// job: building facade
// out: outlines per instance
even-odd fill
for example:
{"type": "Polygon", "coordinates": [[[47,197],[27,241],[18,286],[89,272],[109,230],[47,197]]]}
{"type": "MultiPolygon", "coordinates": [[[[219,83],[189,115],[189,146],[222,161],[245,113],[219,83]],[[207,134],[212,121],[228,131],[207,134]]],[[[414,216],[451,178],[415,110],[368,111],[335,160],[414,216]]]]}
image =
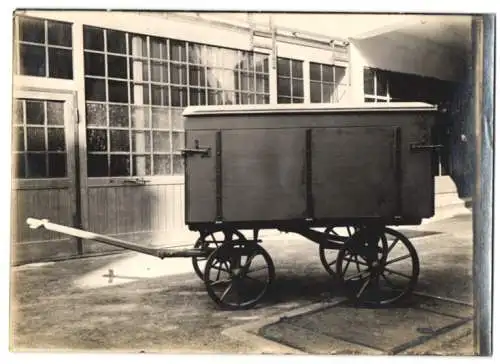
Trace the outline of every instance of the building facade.
{"type": "MultiPolygon", "coordinates": [[[[382,37],[393,37],[395,28],[355,38],[326,35],[288,27],[275,22],[276,15],[227,15],[218,19],[208,14],[163,14],[126,12],[52,11],[25,11],[16,13],[14,20],[13,130],[13,167],[12,220],[14,261],[20,262],[96,253],[109,249],[101,244],[73,239],[49,232],[28,230],[24,222],[28,216],[46,218],[52,221],[134,241],[160,242],[184,228],[184,197],[183,160],[179,152],[184,143],[183,108],[189,105],[199,105],[424,101],[439,104],[450,104],[463,79],[466,65],[466,52],[450,66],[442,67],[443,59],[454,53],[431,44],[423,37],[418,38],[430,60],[423,65],[407,60],[408,54],[401,50],[395,38],[380,44],[382,37]]],[[[448,157],[436,156],[436,175],[446,175],[452,170],[448,157]]]]}

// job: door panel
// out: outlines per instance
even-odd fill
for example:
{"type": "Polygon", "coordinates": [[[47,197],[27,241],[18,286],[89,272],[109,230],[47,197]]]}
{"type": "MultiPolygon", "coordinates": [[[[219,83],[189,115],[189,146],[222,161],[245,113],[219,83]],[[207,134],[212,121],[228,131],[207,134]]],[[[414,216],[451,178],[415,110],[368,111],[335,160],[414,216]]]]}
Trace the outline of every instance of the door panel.
{"type": "Polygon", "coordinates": [[[29,91],[14,91],[13,135],[13,157],[12,218],[13,262],[20,263],[75,255],[79,252],[77,240],[60,234],[47,231],[43,229],[31,230],[26,224],[26,219],[30,217],[48,219],[53,222],[74,227],[77,215],[76,205],[75,150],[74,142],[73,93],[63,94],[29,91]]]}
{"type": "Polygon", "coordinates": [[[187,133],[186,148],[195,148],[197,143],[200,148],[211,148],[210,156],[204,156],[200,154],[193,154],[186,157],[186,180],[185,185],[187,189],[186,201],[187,211],[186,219],[188,223],[205,222],[213,222],[217,220],[217,200],[216,196],[217,192],[216,179],[217,149],[216,143],[217,131],[191,131],[187,133]]]}
{"type": "Polygon", "coordinates": [[[363,217],[395,216],[397,208],[396,156],[396,147],[395,128],[389,127],[344,127],[338,128],[312,129],[312,189],[314,212],[315,218],[363,217]]]}
{"type": "Polygon", "coordinates": [[[224,221],[260,221],[295,219],[300,219],[306,217],[307,198],[306,181],[306,155],[305,151],[306,145],[305,129],[291,129],[259,130],[250,130],[222,131],[222,206],[224,221]]]}

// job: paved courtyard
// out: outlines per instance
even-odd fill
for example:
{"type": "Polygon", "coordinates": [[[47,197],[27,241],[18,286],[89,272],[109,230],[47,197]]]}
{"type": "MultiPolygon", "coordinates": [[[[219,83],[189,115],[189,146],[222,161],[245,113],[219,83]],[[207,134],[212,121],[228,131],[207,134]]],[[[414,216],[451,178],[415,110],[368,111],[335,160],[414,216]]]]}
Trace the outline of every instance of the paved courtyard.
{"type": "MultiPolygon", "coordinates": [[[[344,325],[344,331],[350,329],[351,340],[359,329],[355,319],[363,321],[363,315],[374,314],[342,304],[344,296],[320,264],[317,245],[292,234],[275,234],[265,239],[263,246],[270,254],[275,264],[277,277],[264,301],[254,309],[236,312],[219,310],[207,295],[203,283],[193,272],[190,260],[181,258],[164,260],[133,253],[12,267],[12,333],[11,350],[18,351],[45,350],[96,350],[134,352],[209,353],[318,352],[307,340],[298,348],[263,332],[284,317],[295,317],[293,313],[309,314],[312,309],[324,309],[324,320],[331,320],[332,325],[344,325]],[[353,323],[339,321],[339,317],[352,317],[353,323]]],[[[438,233],[412,239],[420,258],[421,270],[417,292],[453,300],[467,309],[456,315],[465,319],[472,309],[472,228],[471,215],[460,215],[444,220],[427,223],[410,229],[438,233]]],[[[408,316],[422,335],[411,334],[408,340],[416,345],[405,349],[405,353],[473,354],[471,320],[457,328],[446,331],[446,335],[441,335],[435,330],[457,322],[448,317],[453,308],[444,304],[446,317],[438,317],[435,322],[427,315],[408,316]],[[434,334],[431,340],[419,343],[418,336],[434,334]],[[418,317],[428,317],[428,323],[416,322],[418,317]]],[[[364,332],[384,336],[379,319],[366,319],[364,323],[364,332]]],[[[352,353],[375,354],[366,339],[356,341],[358,345],[352,353]]],[[[395,333],[387,330],[383,348],[393,348],[395,333]]],[[[384,313],[384,321],[405,313],[390,310],[384,313]]],[[[348,348],[348,344],[341,338],[337,348],[348,348]]]]}

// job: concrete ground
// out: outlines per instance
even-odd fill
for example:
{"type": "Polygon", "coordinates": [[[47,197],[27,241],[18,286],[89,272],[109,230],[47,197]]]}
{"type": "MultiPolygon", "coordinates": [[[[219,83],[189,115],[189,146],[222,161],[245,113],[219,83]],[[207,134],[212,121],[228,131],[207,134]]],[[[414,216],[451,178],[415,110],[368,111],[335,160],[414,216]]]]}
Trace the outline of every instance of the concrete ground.
{"type": "MultiPolygon", "coordinates": [[[[133,253],[12,267],[11,351],[51,350],[55,351],[89,350],[100,351],[192,353],[307,353],[309,343],[305,340],[305,348],[292,347],[267,337],[262,332],[262,328],[277,322],[280,318],[309,313],[313,310],[330,310],[331,317],[336,317],[332,309],[345,298],[320,263],[317,245],[293,234],[268,234],[262,246],[270,253],[276,267],[276,279],[264,301],[254,309],[243,311],[221,311],[208,297],[203,282],[194,274],[189,259],[172,259],[164,260],[133,253]]],[[[417,291],[472,304],[472,223],[470,213],[436,221],[431,221],[411,229],[441,233],[412,240],[420,256],[421,271],[417,291]]],[[[424,345],[406,348],[405,354],[473,354],[471,323],[428,340],[424,345]]],[[[343,307],[343,315],[355,317],[363,314],[359,309],[343,307]]],[[[373,354],[373,349],[362,343],[353,353],[373,354]]],[[[366,321],[364,332],[376,331],[378,322],[366,321]]],[[[358,328],[352,325],[345,328],[355,335],[358,328]]]]}

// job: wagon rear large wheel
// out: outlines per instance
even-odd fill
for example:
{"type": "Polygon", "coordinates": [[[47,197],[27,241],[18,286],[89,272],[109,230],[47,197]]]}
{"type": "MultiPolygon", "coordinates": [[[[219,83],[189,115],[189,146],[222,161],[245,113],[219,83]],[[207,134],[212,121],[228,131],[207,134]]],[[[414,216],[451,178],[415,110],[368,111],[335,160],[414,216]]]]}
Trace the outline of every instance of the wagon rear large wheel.
{"type": "Polygon", "coordinates": [[[404,298],[412,292],[418,280],[419,270],[419,260],[416,250],[409,240],[402,234],[390,228],[378,229],[365,228],[356,233],[352,239],[339,250],[336,268],[347,295],[356,303],[379,306],[394,303],[404,298]]]}
{"type": "Polygon", "coordinates": [[[270,256],[261,246],[253,242],[248,243],[226,244],[218,248],[210,255],[205,266],[204,279],[207,291],[212,300],[218,304],[221,308],[234,310],[251,308],[257,304],[264,296],[275,275],[274,265],[270,256]]]}
{"type": "Polygon", "coordinates": [[[200,235],[193,248],[205,250],[207,256],[201,257],[193,257],[192,260],[193,269],[198,277],[203,280],[204,276],[205,265],[209,255],[217,248],[221,246],[225,243],[228,243],[239,240],[244,241],[246,240],[242,233],[235,229],[226,229],[218,231],[201,231],[200,235]]]}
{"type": "MultiPolygon", "coordinates": [[[[336,268],[336,264],[338,256],[338,248],[331,248],[323,244],[319,244],[319,254],[320,260],[323,266],[328,273],[333,277],[337,277],[336,268]]],[[[349,238],[353,236],[359,229],[359,228],[352,226],[348,226],[344,227],[326,227],[324,234],[332,236],[334,238],[340,236],[349,238]]]]}

